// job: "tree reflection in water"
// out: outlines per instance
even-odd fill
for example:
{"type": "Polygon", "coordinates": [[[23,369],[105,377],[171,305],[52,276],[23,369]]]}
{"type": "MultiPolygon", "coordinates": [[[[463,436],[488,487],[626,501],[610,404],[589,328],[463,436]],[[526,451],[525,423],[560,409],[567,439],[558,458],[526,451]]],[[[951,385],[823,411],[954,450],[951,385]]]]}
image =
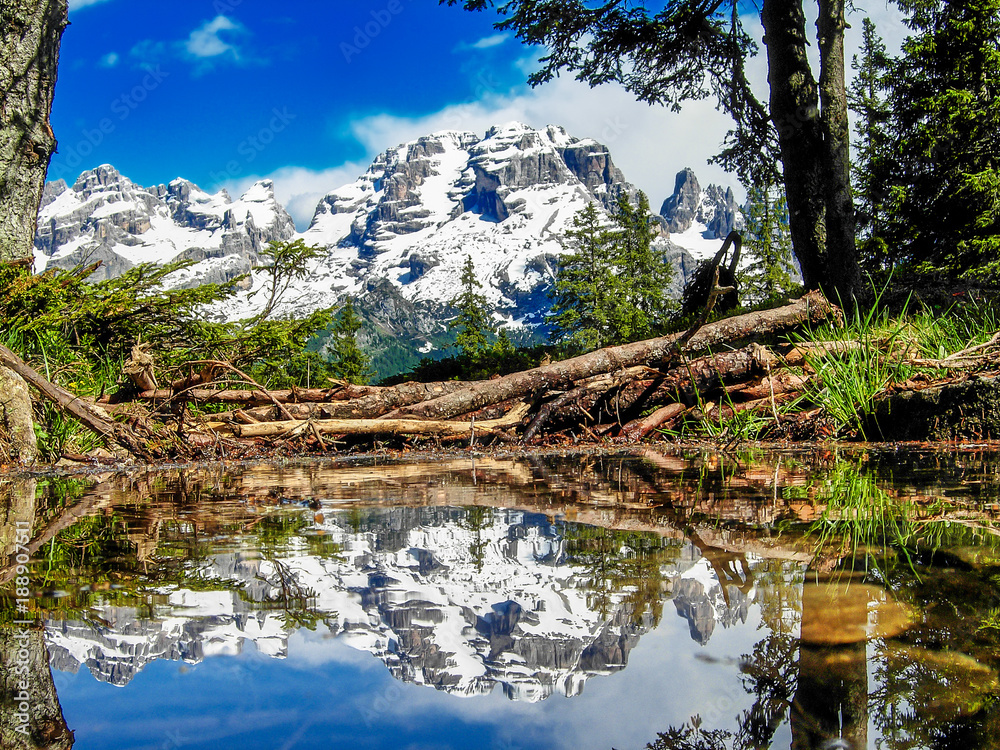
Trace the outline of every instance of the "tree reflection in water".
{"type": "Polygon", "coordinates": [[[1000,600],[1000,552],[993,520],[975,512],[956,513],[936,496],[920,500],[909,488],[885,489],[872,471],[850,462],[837,463],[813,497],[820,518],[803,530],[813,542],[816,555],[804,574],[789,578],[783,565],[756,568],[758,599],[767,633],[742,660],[743,687],[754,699],[753,707],[738,716],[736,732],[706,728],[699,715],[658,735],[649,750],[754,750],[771,747],[776,730],[788,717],[792,750],[862,750],[871,746],[886,750],[1000,748],[1000,683],[997,678],[1000,630],[980,625],[1000,600]],[[782,613],[799,611],[799,638],[794,636],[795,625],[782,613]],[[869,723],[878,730],[878,741],[869,745],[869,723]]]}
{"type": "MultiPolygon", "coordinates": [[[[252,597],[234,581],[232,591],[262,610],[280,610],[286,629],[315,628],[328,614],[316,610],[314,591],[302,586],[280,555],[296,544],[321,559],[335,560],[340,553],[305,502],[322,496],[326,515],[339,513],[345,529],[357,535],[377,531],[379,546],[404,549],[407,539],[383,519],[385,507],[435,508],[471,534],[468,555],[477,572],[486,564],[489,531],[500,508],[518,507],[555,520],[564,559],[581,571],[590,608],[604,616],[616,606],[635,634],[656,626],[673,591],[668,571],[689,541],[696,546],[721,585],[722,597],[752,595],[761,615],[759,640],[741,659],[740,686],[754,701],[726,729],[710,727],[699,715],[666,730],[647,746],[659,750],[746,750],[772,747],[780,730],[790,734],[792,750],[847,748],[987,748],[1000,746],[997,669],[1000,630],[982,626],[989,611],[1000,606],[1000,554],[989,518],[979,501],[996,496],[996,463],[983,462],[950,483],[948,471],[939,471],[931,492],[926,481],[880,475],[875,462],[839,461],[819,467],[796,458],[759,457],[754,461],[648,454],[641,456],[479,461],[474,475],[464,461],[376,471],[281,470],[284,474],[195,473],[133,479],[91,488],[87,482],[51,484],[37,492],[7,484],[6,523],[18,513],[33,517],[34,579],[42,594],[65,590],[69,596],[42,597],[48,618],[85,617],[96,603],[152,608],[162,602],[165,582],[193,590],[217,590],[228,581],[202,577],[199,564],[233,539],[248,540],[270,566],[259,582],[269,595],[252,597]],[[369,482],[365,503],[358,502],[362,483],[369,482]]],[[[60,713],[39,629],[33,643],[32,680],[46,700],[35,747],[62,748],[73,742],[60,713]]],[[[3,600],[3,616],[12,621],[12,599],[3,600]]],[[[9,641],[3,640],[3,664],[10,664],[9,641]]],[[[0,537],[10,558],[8,536],[0,537]]],[[[0,567],[6,583],[10,565],[0,567]]]]}

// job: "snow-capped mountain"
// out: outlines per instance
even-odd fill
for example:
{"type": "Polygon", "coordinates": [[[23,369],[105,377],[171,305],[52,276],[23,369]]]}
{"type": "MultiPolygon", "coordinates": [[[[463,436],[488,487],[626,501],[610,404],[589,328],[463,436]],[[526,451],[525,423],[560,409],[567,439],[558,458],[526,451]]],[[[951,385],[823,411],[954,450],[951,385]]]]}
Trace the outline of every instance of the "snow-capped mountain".
{"type": "MultiPolygon", "coordinates": [[[[550,304],[547,294],[574,215],[592,201],[605,213],[622,194],[633,198],[637,191],[614,164],[609,149],[595,140],[575,138],[556,125],[538,130],[517,122],[494,127],[481,136],[473,132],[443,131],[385,150],[356,182],[333,190],[320,201],[308,229],[296,234],[290,217],[275,199],[270,181],[258,182],[235,202],[223,191],[210,195],[184,179],[147,189],[134,184],[108,165],[83,173],[71,188],[60,181],[46,186],[36,241],[36,269],[103,260],[97,278],[117,275],[135,263],[190,258],[198,263],[175,277],[175,285],[224,280],[248,272],[267,241],[298,238],[325,251],[279,309],[279,313],[300,313],[337,304],[347,295],[354,297],[365,317],[385,334],[411,341],[414,349],[428,350],[433,334],[443,332],[466,255],[472,258],[486,297],[506,325],[540,325],[550,304]]],[[[731,191],[714,185],[702,190],[691,170],[679,173],[675,192],[663,204],[658,243],[679,270],[672,291],[677,293],[697,260],[715,253],[721,240],[741,219],[731,191]]],[[[257,302],[248,294],[262,283],[251,273],[245,293],[211,312],[216,318],[237,319],[255,314],[257,302]]]]}
{"type": "MultiPolygon", "coordinates": [[[[164,585],[153,608],[101,607],[90,621],[53,621],[46,623],[46,641],[54,668],[74,672],[84,665],[100,680],[123,686],[154,659],[197,661],[216,654],[234,654],[252,642],[260,652],[280,659],[288,656],[288,635],[278,607],[261,605],[279,600],[291,590],[306,592],[329,635],[379,658],[398,679],[465,695],[489,693],[499,686],[510,699],[536,701],[554,694],[578,695],[589,678],[625,669],[630,652],[656,623],[648,609],[631,599],[628,585],[595,598],[594,571],[570,555],[565,529],[540,515],[512,510],[493,510],[478,523],[471,523],[468,510],[443,507],[370,510],[362,528],[355,527],[348,513],[329,514],[313,528],[337,554],[313,555],[304,540],[274,558],[264,559],[255,551],[222,551],[190,573],[204,582],[219,581],[219,591],[164,585]]],[[[674,598],[677,614],[688,620],[692,638],[706,644],[715,626],[729,627],[745,621],[756,591],[723,586],[709,564],[691,544],[684,545],[673,560],[662,564],[663,598],[674,598]]]]}
{"type": "Polygon", "coordinates": [[[53,266],[68,267],[102,261],[92,280],[111,278],[140,263],[162,263],[190,258],[198,263],[174,278],[176,286],[223,281],[248,272],[262,247],[272,240],[288,240],[295,232],[293,220],[275,198],[271,181],[259,181],[234,202],[224,190],[210,195],[188,180],[176,179],[167,185],[145,188],[135,184],[108,164],[81,174],[71,188],[61,180],[46,184],[39,215],[35,246],[35,264],[37,272],[53,266]]]}

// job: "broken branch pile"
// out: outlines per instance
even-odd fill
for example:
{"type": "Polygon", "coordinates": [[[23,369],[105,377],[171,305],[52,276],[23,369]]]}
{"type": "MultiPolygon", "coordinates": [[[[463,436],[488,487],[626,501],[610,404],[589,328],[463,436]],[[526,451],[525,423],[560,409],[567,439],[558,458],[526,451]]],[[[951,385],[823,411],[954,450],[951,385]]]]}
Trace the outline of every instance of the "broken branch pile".
{"type": "Polygon", "coordinates": [[[153,389],[140,392],[136,397],[162,410],[179,402],[230,404],[238,408],[188,421],[184,431],[196,442],[208,445],[215,441],[258,442],[327,447],[327,441],[368,441],[372,436],[431,437],[437,440],[495,440],[529,442],[557,434],[569,437],[638,439],[689,415],[716,419],[744,408],[776,413],[775,404],[802,390],[805,378],[781,369],[782,358],[756,342],[840,315],[839,310],[818,293],[811,293],[783,307],[743,314],[708,324],[700,322],[684,333],[602,349],[584,355],[489,380],[468,382],[410,383],[384,387],[337,384],[333,387],[268,391],[259,387],[243,390],[219,390],[204,384],[185,389],[153,389]]]}

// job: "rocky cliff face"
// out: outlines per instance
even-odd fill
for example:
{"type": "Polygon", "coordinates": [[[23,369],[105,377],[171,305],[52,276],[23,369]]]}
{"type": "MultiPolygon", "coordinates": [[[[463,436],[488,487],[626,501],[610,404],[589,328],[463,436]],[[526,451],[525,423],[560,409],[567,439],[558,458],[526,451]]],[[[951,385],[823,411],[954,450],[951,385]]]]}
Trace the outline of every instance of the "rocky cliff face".
{"type": "Polygon", "coordinates": [[[259,252],[271,240],[287,240],[295,233],[292,219],[275,199],[271,181],[259,181],[235,202],[225,191],[211,195],[184,179],[148,188],[137,185],[107,164],[81,174],[71,188],[61,180],[45,186],[35,243],[36,271],[49,267],[71,267],[100,260],[101,265],[91,278],[95,280],[115,277],[141,262],[163,263],[187,258],[197,262],[174,281],[178,285],[225,281],[249,271],[259,252]]]}
{"type": "Polygon", "coordinates": [[[706,239],[724,239],[731,231],[741,229],[743,224],[742,215],[731,188],[724,188],[713,184],[702,190],[696,176],[689,167],[676,174],[674,193],[664,201],[660,211],[668,231],[672,234],[685,234],[698,224],[706,239]]]}
{"type": "Polygon", "coordinates": [[[506,321],[540,324],[548,303],[541,291],[551,284],[555,258],[564,252],[562,238],[574,214],[590,201],[599,201],[602,207],[612,206],[620,194],[636,192],[613,163],[608,149],[594,141],[577,139],[554,125],[538,131],[516,122],[490,129],[483,137],[470,132],[445,131],[384,151],[357,182],[334,191],[320,201],[304,240],[332,249],[303,288],[305,304],[315,304],[333,294],[371,295],[371,279],[387,280],[403,299],[436,308],[439,321],[457,290],[462,261],[470,255],[484,284],[483,293],[506,321]]]}

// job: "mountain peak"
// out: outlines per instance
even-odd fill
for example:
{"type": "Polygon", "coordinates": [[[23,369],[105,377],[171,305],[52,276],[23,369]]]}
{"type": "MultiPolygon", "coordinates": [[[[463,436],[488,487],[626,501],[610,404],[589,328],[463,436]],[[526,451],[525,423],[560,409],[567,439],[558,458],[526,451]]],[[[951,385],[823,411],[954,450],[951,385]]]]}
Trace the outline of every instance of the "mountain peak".
{"type": "Polygon", "coordinates": [[[243,193],[240,199],[241,201],[256,202],[272,202],[276,201],[274,189],[274,182],[270,179],[263,179],[255,182],[243,193]]]}
{"type": "Polygon", "coordinates": [[[663,202],[660,212],[669,232],[680,234],[687,232],[696,222],[706,225],[706,237],[710,236],[714,239],[722,239],[741,224],[741,215],[731,188],[723,188],[714,184],[702,189],[693,170],[687,167],[676,174],[674,193],[663,202]]]}
{"type": "Polygon", "coordinates": [[[130,181],[122,176],[115,167],[109,164],[103,164],[95,168],[82,172],[72,187],[73,191],[91,193],[105,188],[118,187],[126,189],[132,185],[130,181]]]}

